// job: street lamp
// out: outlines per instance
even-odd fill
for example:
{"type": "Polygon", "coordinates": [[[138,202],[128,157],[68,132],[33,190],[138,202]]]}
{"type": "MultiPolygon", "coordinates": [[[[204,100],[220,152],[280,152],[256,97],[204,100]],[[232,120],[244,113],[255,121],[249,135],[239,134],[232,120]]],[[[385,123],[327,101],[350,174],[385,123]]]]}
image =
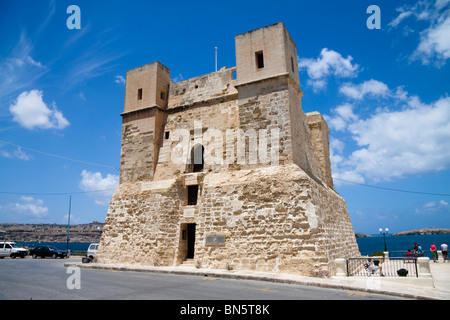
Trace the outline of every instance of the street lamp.
{"type": "Polygon", "coordinates": [[[384,237],[384,251],[387,252],[386,239],[385,237],[389,230],[388,228],[385,228],[385,232],[384,233],[382,228],[379,229],[380,235],[381,233],[384,237]]]}

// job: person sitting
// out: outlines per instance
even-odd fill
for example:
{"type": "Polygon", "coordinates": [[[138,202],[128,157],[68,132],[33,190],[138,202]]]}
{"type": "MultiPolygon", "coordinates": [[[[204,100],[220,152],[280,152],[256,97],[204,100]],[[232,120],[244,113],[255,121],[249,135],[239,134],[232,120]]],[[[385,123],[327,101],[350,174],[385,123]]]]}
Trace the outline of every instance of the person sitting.
{"type": "Polygon", "coordinates": [[[374,273],[379,270],[380,276],[384,276],[382,272],[382,268],[381,266],[377,266],[372,263],[370,257],[365,264],[365,269],[373,274],[374,273]]]}
{"type": "Polygon", "coordinates": [[[407,252],[408,255],[412,255],[413,254],[409,248],[407,252]]]}

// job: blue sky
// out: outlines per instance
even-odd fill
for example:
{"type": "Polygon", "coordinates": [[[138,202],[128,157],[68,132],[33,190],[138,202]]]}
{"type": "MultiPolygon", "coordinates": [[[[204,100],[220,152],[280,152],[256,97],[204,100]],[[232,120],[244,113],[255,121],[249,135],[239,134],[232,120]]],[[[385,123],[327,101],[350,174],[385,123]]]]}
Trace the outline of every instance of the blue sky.
{"type": "Polygon", "coordinates": [[[26,1],[2,0],[0,7],[0,222],[33,223],[66,223],[71,195],[71,223],[104,222],[111,193],[118,183],[120,160],[121,124],[124,96],[124,78],[127,70],[158,60],[171,69],[171,77],[177,81],[212,72],[215,68],[214,46],[218,46],[218,66],[235,67],[234,35],[282,21],[296,43],[299,56],[303,111],[320,111],[329,123],[331,158],[336,189],[345,199],[355,232],[376,233],[379,227],[388,228],[393,232],[426,227],[450,227],[450,1],[226,1],[26,1]],[[68,29],[66,22],[70,15],[65,11],[73,3],[80,7],[81,29],[68,29]],[[373,3],[380,8],[381,29],[369,29],[366,23],[371,14],[365,11],[373,3]]]}

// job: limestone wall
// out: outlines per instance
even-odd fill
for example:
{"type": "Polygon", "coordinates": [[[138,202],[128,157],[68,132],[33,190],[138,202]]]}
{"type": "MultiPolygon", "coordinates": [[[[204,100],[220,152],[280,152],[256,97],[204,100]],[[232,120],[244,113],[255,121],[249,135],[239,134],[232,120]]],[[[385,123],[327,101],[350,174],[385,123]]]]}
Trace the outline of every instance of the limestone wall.
{"type": "Polygon", "coordinates": [[[306,116],[309,129],[311,142],[315,155],[317,163],[318,163],[322,181],[328,185],[329,187],[333,188],[333,181],[332,177],[331,168],[329,146],[329,133],[328,126],[326,122],[323,118],[320,113],[316,112],[308,112],[306,116]]]}
{"type": "Polygon", "coordinates": [[[246,170],[231,173],[210,175],[205,178],[203,185],[203,198],[198,227],[199,234],[196,245],[196,255],[199,265],[212,268],[227,268],[277,272],[293,273],[311,276],[326,276],[333,272],[333,264],[329,263],[335,257],[359,256],[356,240],[348,237],[353,231],[343,199],[332,190],[319,185],[296,165],[284,166],[246,170]],[[204,246],[202,242],[205,236],[212,233],[223,233],[226,237],[225,246],[204,246]]]}
{"type": "Polygon", "coordinates": [[[178,242],[176,237],[179,219],[179,208],[178,193],[175,184],[163,185],[159,187],[142,186],[138,183],[128,184],[120,184],[113,195],[105,222],[99,250],[96,257],[98,262],[107,263],[152,265],[156,266],[165,265],[172,265],[178,242]]]}
{"type": "Polygon", "coordinates": [[[183,261],[186,249],[184,243],[180,240],[182,223],[196,223],[195,260],[196,267],[264,271],[300,274],[310,276],[327,276],[334,273],[333,259],[360,256],[355,237],[348,237],[353,231],[343,199],[331,189],[321,186],[296,165],[292,165],[206,174],[201,184],[201,198],[197,206],[192,206],[192,215],[187,216],[182,205],[183,179],[175,179],[129,186],[121,185],[113,196],[105,225],[98,258],[98,262],[158,265],[177,265],[183,261]],[[206,240],[207,235],[225,235],[225,245],[207,245],[206,240]]]}
{"type": "Polygon", "coordinates": [[[185,106],[190,106],[196,103],[205,102],[212,99],[224,96],[238,94],[234,86],[237,80],[233,80],[233,75],[236,71],[236,68],[232,68],[228,69],[225,67],[218,71],[171,84],[170,89],[168,110],[185,106]]]}
{"type": "Polygon", "coordinates": [[[165,114],[156,108],[148,108],[128,113],[123,115],[122,130],[121,164],[120,179],[120,183],[149,180],[153,179],[155,166],[158,158],[160,147],[160,139],[162,135],[162,124],[165,118],[165,114]]]}

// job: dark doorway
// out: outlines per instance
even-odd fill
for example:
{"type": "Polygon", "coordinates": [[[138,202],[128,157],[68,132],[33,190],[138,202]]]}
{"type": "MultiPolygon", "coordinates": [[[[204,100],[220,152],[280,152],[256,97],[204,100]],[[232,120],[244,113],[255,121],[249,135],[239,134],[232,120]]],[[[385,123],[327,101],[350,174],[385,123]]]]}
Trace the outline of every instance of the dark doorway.
{"type": "Polygon", "coordinates": [[[194,258],[195,242],[195,233],[196,225],[194,224],[187,224],[187,259],[192,259],[194,258]]]}

